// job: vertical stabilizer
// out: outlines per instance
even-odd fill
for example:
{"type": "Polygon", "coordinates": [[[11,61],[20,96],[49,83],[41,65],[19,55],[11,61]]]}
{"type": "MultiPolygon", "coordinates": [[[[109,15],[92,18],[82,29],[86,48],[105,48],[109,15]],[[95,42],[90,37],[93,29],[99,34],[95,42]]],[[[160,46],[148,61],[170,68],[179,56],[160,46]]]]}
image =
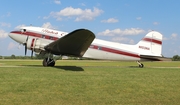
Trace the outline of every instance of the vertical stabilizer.
{"type": "Polygon", "coordinates": [[[155,55],[160,56],[162,52],[162,34],[158,32],[154,31],[151,31],[153,32],[149,32],[140,42],[138,42],[136,46],[137,46],[140,53],[140,54],[145,55],[155,55]]]}

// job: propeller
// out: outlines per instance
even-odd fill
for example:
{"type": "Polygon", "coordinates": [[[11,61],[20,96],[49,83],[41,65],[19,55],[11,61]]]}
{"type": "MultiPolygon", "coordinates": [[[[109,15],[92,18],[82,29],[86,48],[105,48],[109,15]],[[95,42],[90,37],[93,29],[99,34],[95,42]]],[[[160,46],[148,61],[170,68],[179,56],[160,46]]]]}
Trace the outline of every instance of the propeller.
{"type": "Polygon", "coordinates": [[[24,44],[25,48],[25,57],[27,53],[27,43],[29,36],[27,36],[26,41],[24,44]]]}
{"type": "Polygon", "coordinates": [[[19,44],[18,47],[18,49],[20,49],[20,45],[22,44],[19,44]]]}
{"type": "Polygon", "coordinates": [[[33,56],[33,50],[32,48],[31,57],[32,59],[33,56]]]}
{"type": "MultiPolygon", "coordinates": [[[[29,37],[28,35],[24,44],[25,48],[25,57],[27,53],[27,44],[29,37]]],[[[33,57],[33,53],[34,49],[32,49],[31,55],[31,59],[33,57]]],[[[24,32],[26,32],[25,28],[23,31],[24,32]]]]}

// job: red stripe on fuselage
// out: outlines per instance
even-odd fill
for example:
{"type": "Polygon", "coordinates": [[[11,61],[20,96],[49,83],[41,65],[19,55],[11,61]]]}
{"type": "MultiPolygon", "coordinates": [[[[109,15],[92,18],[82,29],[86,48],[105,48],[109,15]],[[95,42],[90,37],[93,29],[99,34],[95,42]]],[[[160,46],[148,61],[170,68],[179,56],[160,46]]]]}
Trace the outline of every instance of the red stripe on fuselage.
{"type": "Polygon", "coordinates": [[[149,38],[143,38],[142,40],[144,41],[151,42],[162,45],[162,41],[160,41],[155,39],[149,38]]]}
{"type": "Polygon", "coordinates": [[[95,45],[91,45],[90,48],[99,50],[108,52],[118,54],[132,57],[139,58],[141,57],[137,54],[132,53],[118,50],[110,48],[99,46],[95,45]]]}
{"type": "Polygon", "coordinates": [[[53,37],[48,35],[36,33],[32,32],[27,32],[29,31],[25,32],[17,31],[12,31],[11,33],[23,35],[35,37],[40,38],[51,40],[55,40],[60,39],[58,37],[54,37],[53,35],[53,37]]]}

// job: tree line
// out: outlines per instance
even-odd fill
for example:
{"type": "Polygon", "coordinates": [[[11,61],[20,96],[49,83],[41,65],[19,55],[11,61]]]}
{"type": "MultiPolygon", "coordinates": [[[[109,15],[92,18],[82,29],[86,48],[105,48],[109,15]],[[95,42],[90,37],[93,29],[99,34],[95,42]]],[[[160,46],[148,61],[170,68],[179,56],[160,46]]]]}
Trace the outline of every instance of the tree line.
{"type": "Polygon", "coordinates": [[[72,56],[55,56],[46,54],[42,56],[43,55],[35,54],[35,56],[30,57],[32,56],[17,56],[13,54],[10,56],[0,56],[0,59],[43,59],[49,56],[52,58],[56,59],[57,60],[65,59],[72,60],[86,59],[88,58],[71,57],[72,56]]]}
{"type": "Polygon", "coordinates": [[[180,56],[178,55],[174,55],[172,59],[172,61],[180,61],[180,56]]]}
{"type": "MultiPolygon", "coordinates": [[[[47,57],[48,55],[43,56],[36,54],[34,54],[36,55],[32,57],[30,56],[16,56],[13,54],[10,56],[0,56],[0,59],[43,59],[47,57]]],[[[173,61],[180,61],[180,56],[179,55],[175,55],[171,58],[172,60],[173,61]]],[[[74,60],[81,59],[87,59],[85,58],[73,57],[69,57],[69,55],[66,59],[74,60]]],[[[58,57],[58,58],[55,56],[51,55],[50,56],[55,58],[56,57],[56,59],[63,59],[62,57],[58,57]]]]}

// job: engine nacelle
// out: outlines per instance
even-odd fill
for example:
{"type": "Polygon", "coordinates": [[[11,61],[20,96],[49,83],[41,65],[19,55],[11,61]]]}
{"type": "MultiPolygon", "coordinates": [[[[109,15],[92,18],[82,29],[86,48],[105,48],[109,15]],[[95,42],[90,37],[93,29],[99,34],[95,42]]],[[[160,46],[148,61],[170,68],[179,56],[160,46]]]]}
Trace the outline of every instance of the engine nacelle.
{"type": "Polygon", "coordinates": [[[44,45],[45,47],[48,43],[49,45],[49,42],[41,39],[33,38],[28,38],[27,43],[27,49],[32,50],[36,52],[40,52],[40,51],[44,50],[44,45]]]}

